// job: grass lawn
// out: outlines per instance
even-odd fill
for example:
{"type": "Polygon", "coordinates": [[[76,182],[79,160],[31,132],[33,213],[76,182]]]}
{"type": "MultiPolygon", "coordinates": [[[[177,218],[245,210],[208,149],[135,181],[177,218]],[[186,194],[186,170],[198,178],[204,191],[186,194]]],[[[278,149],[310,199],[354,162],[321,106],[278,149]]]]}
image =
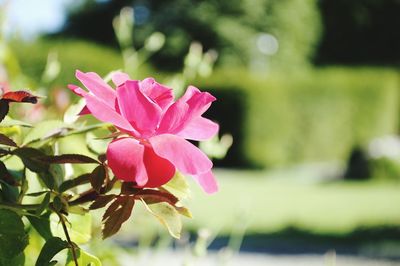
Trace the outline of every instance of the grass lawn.
{"type": "Polygon", "coordinates": [[[194,216],[192,220],[186,219],[186,229],[207,228],[218,234],[228,234],[245,226],[247,234],[256,233],[269,233],[291,227],[316,233],[327,234],[347,234],[358,228],[365,228],[387,226],[400,226],[400,183],[376,181],[356,182],[316,182],[306,176],[316,175],[311,171],[294,171],[264,172],[217,170],[215,172],[220,184],[220,190],[217,194],[209,196],[202,192],[195,184],[191,185],[193,196],[189,199],[188,204],[194,216]]]}

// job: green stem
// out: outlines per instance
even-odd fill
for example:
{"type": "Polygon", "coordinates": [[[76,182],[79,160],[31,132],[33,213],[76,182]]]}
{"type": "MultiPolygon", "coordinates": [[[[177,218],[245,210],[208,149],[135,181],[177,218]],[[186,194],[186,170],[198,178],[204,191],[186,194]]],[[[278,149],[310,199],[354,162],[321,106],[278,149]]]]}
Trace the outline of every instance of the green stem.
{"type": "Polygon", "coordinates": [[[71,241],[66,224],[66,223],[65,219],[63,215],[57,212],[56,212],[60,219],[61,225],[62,223],[63,230],[65,234],[68,243],[69,243],[72,253],[73,258],[75,263],[75,266],[79,266],[78,263],[77,256],[74,243],[71,241]]]}

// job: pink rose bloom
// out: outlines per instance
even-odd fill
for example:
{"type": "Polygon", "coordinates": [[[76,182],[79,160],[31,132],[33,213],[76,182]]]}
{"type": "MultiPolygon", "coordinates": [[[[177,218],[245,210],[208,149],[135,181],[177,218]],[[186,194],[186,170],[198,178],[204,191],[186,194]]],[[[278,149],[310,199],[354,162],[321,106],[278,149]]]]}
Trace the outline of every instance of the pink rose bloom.
{"type": "Polygon", "coordinates": [[[207,193],[212,193],[218,190],[216,181],[211,171],[212,163],[202,151],[185,139],[201,141],[211,138],[218,132],[219,125],[201,116],[216,98],[206,92],[202,92],[190,85],[185,94],[175,102],[172,89],[158,83],[152,78],[141,80],[130,80],[128,75],[124,73],[117,73],[113,75],[112,80],[116,87],[115,91],[94,72],[84,73],[76,70],[76,76],[89,91],[89,92],[75,85],[68,85],[72,91],[86,100],[86,105],[80,114],[91,114],[101,121],[112,123],[120,130],[130,135],[115,139],[109,144],[106,154],[109,166],[117,178],[125,181],[136,182],[139,187],[158,187],[167,183],[174,175],[176,170],[194,177],[207,193]]]}

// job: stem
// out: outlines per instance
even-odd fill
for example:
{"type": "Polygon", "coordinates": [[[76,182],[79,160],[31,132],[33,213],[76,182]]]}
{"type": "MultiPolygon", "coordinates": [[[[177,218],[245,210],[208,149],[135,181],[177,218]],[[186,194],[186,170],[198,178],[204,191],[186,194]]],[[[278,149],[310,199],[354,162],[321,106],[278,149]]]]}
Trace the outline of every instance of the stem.
{"type": "Polygon", "coordinates": [[[65,234],[67,241],[70,246],[72,253],[73,258],[75,263],[75,266],[79,266],[78,263],[77,256],[74,243],[71,240],[68,231],[65,221],[65,219],[63,215],[57,212],[56,212],[60,219],[61,225],[62,223],[63,230],[65,234]]]}

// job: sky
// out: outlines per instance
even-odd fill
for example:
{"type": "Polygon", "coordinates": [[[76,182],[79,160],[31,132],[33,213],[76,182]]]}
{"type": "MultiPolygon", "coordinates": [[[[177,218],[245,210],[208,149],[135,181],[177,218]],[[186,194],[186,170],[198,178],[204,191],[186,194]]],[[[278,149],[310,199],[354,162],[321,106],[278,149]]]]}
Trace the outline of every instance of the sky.
{"type": "Polygon", "coordinates": [[[54,32],[60,29],[63,25],[66,19],[66,11],[68,7],[81,1],[65,0],[0,0],[0,6],[6,6],[6,25],[5,29],[6,33],[19,32],[23,38],[31,38],[36,36],[37,34],[45,32],[54,32]]]}

